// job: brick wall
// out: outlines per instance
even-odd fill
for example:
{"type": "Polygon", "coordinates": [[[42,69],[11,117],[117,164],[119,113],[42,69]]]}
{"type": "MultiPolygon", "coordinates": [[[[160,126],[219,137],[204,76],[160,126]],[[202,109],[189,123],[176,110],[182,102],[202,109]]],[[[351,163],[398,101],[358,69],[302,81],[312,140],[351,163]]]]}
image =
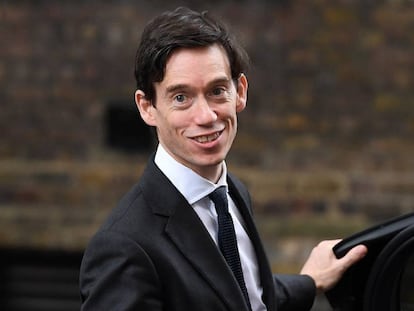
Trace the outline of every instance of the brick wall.
{"type": "MultiPolygon", "coordinates": [[[[408,1],[264,1],[220,1],[210,10],[225,19],[243,41],[251,56],[253,65],[248,75],[250,84],[248,109],[240,117],[240,132],[229,161],[231,168],[238,172],[252,190],[261,229],[270,242],[275,234],[291,237],[291,228],[297,226],[296,234],[321,237],[350,233],[372,222],[413,210],[414,171],[412,138],[414,133],[413,77],[414,71],[413,44],[414,5],[408,1]],[[327,226],[320,218],[337,224],[345,215],[347,220],[342,226],[327,226]],[[291,227],[283,226],[287,218],[291,227]]],[[[7,1],[1,5],[0,68],[0,132],[0,244],[81,249],[109,210],[138,177],[150,150],[132,154],[109,147],[106,140],[108,103],[126,102],[133,106],[133,60],[141,29],[150,17],[167,8],[175,7],[178,2],[112,1],[43,1],[7,1]]],[[[211,9],[200,1],[192,1],[192,8],[211,9]]]]}

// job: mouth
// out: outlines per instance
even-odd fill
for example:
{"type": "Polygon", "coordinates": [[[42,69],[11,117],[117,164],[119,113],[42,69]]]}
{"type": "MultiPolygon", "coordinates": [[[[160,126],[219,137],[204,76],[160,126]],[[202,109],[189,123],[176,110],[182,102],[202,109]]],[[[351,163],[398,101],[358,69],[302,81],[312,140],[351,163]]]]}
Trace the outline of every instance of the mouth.
{"type": "Polygon", "coordinates": [[[203,135],[195,137],[193,137],[193,140],[197,141],[199,143],[208,143],[214,141],[219,138],[222,132],[221,130],[220,132],[216,132],[212,134],[208,135],[203,135]]]}

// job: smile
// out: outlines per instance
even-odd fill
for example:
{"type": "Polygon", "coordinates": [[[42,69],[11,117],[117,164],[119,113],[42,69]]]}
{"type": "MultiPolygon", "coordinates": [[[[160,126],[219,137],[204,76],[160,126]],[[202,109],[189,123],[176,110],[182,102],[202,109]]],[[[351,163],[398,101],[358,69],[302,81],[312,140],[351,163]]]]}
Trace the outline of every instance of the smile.
{"type": "Polygon", "coordinates": [[[193,138],[196,141],[200,143],[204,143],[211,142],[217,139],[221,134],[221,132],[216,132],[216,133],[209,135],[198,136],[193,138]]]}

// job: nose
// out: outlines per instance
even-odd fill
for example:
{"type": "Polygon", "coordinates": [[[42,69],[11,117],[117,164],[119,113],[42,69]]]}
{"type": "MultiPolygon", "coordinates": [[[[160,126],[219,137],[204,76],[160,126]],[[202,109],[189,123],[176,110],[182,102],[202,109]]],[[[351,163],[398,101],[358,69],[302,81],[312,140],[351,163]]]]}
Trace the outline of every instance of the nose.
{"type": "Polygon", "coordinates": [[[194,119],[197,124],[201,125],[205,124],[209,124],[217,120],[218,117],[216,112],[209,103],[204,97],[199,97],[193,107],[195,108],[194,111],[194,119]]]}

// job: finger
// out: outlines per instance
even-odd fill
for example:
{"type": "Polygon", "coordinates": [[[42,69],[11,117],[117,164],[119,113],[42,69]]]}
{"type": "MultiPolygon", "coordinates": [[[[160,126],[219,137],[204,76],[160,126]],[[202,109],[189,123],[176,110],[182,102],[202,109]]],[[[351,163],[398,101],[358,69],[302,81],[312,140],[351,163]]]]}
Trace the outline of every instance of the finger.
{"type": "Polygon", "coordinates": [[[366,255],[368,250],[366,246],[361,244],[356,246],[350,250],[349,250],[347,254],[338,261],[342,261],[342,265],[345,270],[347,269],[358,261],[362,259],[366,255]]]}

